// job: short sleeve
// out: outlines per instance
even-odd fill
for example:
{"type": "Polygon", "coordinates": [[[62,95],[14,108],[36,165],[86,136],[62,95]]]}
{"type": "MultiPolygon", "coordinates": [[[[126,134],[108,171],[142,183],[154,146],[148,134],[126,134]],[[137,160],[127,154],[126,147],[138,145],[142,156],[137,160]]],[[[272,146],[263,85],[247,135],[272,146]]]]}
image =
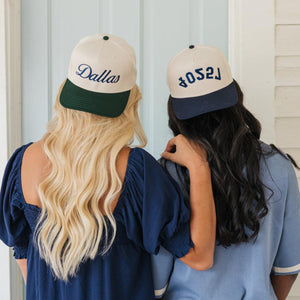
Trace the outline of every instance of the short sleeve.
{"type": "Polygon", "coordinates": [[[27,257],[27,251],[30,232],[30,228],[24,214],[24,203],[25,201],[22,194],[20,178],[20,170],[23,154],[25,150],[24,146],[15,151],[15,152],[10,159],[6,167],[2,181],[2,184],[0,194],[0,238],[8,247],[14,247],[14,255],[16,259],[25,258],[27,257]]]}
{"type": "Polygon", "coordinates": [[[283,226],[282,234],[279,246],[273,267],[273,272],[278,275],[283,275],[294,274],[300,272],[300,206],[300,202],[299,189],[295,172],[291,164],[289,164],[287,180],[287,188],[285,208],[283,226]]]}
{"type": "Polygon", "coordinates": [[[162,247],[161,247],[158,254],[156,255],[152,255],[151,260],[152,258],[152,265],[153,279],[155,295],[156,298],[162,298],[165,293],[167,289],[169,282],[173,269],[174,262],[174,258],[167,250],[162,247]]]}
{"type": "Polygon", "coordinates": [[[164,247],[176,257],[181,257],[188,253],[193,244],[190,235],[190,212],[188,204],[184,201],[179,188],[175,181],[170,177],[152,156],[140,148],[136,148],[130,151],[124,185],[125,185],[126,203],[122,208],[122,214],[128,237],[141,247],[151,254],[156,254],[161,245],[164,247]]]}

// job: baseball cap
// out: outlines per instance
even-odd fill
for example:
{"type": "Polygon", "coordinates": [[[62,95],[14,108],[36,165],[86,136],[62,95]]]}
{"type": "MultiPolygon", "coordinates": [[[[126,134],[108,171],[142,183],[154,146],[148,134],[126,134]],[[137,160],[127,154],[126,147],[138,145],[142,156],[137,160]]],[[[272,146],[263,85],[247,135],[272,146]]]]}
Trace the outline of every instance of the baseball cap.
{"type": "Polygon", "coordinates": [[[137,73],[136,66],[136,57],[133,49],[123,38],[108,34],[96,34],[82,38],[72,51],[70,60],[67,79],[62,89],[60,97],[60,102],[64,107],[87,112],[107,117],[117,117],[123,112],[127,104],[130,92],[136,82],[137,73]]]}
{"type": "Polygon", "coordinates": [[[171,96],[171,103],[175,114],[177,118],[182,120],[187,119],[206,113],[234,106],[238,100],[238,96],[232,76],[230,67],[223,53],[217,47],[198,45],[191,45],[172,58],[168,66],[167,76],[167,80],[171,96]]]}

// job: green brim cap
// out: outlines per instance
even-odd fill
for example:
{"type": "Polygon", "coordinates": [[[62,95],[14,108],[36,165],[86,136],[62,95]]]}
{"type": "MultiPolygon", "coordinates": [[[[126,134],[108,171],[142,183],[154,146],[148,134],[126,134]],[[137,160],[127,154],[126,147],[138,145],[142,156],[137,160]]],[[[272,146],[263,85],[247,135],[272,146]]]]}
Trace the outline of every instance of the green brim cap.
{"type": "Polygon", "coordinates": [[[118,93],[101,93],[87,90],[80,87],[74,84],[68,79],[67,79],[62,90],[60,97],[60,104],[66,108],[87,112],[95,114],[106,117],[111,117],[111,118],[120,116],[124,110],[127,104],[130,94],[130,90],[118,93]]]}

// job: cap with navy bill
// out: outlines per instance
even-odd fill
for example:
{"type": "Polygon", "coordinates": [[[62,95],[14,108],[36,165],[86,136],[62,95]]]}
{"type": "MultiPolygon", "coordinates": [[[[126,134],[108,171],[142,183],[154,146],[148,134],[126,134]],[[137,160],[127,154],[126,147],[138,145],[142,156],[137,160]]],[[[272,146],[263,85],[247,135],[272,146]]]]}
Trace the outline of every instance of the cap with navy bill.
{"type": "Polygon", "coordinates": [[[238,98],[236,87],[232,76],[230,67],[223,53],[217,47],[198,45],[191,45],[176,55],[170,62],[168,66],[167,76],[167,80],[170,91],[171,103],[176,117],[181,120],[192,118],[202,114],[231,107],[237,104],[238,98]]]}

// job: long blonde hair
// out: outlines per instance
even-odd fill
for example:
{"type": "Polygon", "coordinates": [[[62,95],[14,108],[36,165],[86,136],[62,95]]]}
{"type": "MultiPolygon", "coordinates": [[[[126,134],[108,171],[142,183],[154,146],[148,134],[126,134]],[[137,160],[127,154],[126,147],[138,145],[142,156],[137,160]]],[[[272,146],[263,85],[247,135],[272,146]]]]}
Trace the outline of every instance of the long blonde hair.
{"type": "Polygon", "coordinates": [[[49,175],[40,183],[38,190],[41,203],[41,213],[35,231],[35,239],[41,256],[51,268],[56,277],[65,281],[76,275],[80,263],[93,258],[98,254],[104,255],[112,245],[116,234],[116,223],[112,210],[112,204],[123,187],[116,168],[116,159],[121,149],[132,144],[135,134],[143,148],[146,143],[146,138],[138,116],[138,102],[142,97],[137,85],[132,88],[126,109],[118,118],[108,118],[89,113],[64,108],[60,103],[59,99],[63,84],[62,83],[54,106],[56,114],[48,124],[47,131],[42,140],[43,148],[49,160],[51,170],[49,175]],[[101,200],[102,213],[98,205],[101,200]]]}

